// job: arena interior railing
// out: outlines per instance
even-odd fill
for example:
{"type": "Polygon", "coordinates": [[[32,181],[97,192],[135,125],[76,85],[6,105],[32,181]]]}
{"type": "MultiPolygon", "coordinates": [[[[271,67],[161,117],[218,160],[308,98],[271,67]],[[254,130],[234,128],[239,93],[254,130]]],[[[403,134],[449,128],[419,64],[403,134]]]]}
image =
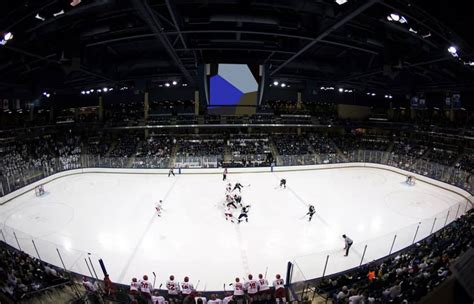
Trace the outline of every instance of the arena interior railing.
{"type": "MultiPolygon", "coordinates": [[[[356,241],[352,247],[350,256],[344,259],[342,250],[332,250],[304,256],[295,257],[291,263],[290,279],[293,284],[293,290],[302,290],[308,286],[308,280],[319,278],[353,268],[398,251],[423,239],[455,220],[472,207],[472,202],[465,199],[435,215],[420,222],[380,237],[362,242],[356,241]]],[[[376,163],[389,165],[452,184],[472,193],[473,186],[469,179],[470,173],[454,167],[450,167],[426,161],[379,151],[369,151],[360,150],[341,155],[335,154],[288,155],[276,157],[276,165],[283,166],[308,165],[354,162],[376,163]]],[[[129,158],[124,157],[116,158],[101,157],[94,155],[84,155],[79,158],[69,159],[53,159],[43,162],[41,167],[34,166],[28,167],[16,175],[3,175],[0,179],[0,192],[2,196],[56,173],[73,169],[82,168],[164,168],[170,167],[170,159],[155,157],[129,158]]],[[[62,244],[56,244],[43,240],[41,235],[30,235],[9,227],[6,222],[1,230],[2,241],[48,263],[76,273],[88,275],[94,278],[98,278],[97,273],[100,268],[98,261],[100,257],[93,253],[75,249],[73,245],[66,241],[62,244]]],[[[210,156],[208,157],[196,157],[178,160],[178,163],[189,163],[204,167],[210,164],[214,165],[218,158],[210,156]]]]}

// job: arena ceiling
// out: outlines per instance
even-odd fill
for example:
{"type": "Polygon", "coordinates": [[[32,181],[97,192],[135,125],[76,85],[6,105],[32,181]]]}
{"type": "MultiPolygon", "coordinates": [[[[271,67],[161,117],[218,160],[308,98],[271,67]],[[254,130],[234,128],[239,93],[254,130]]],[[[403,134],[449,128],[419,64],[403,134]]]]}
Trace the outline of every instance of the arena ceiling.
{"type": "Polygon", "coordinates": [[[0,34],[11,33],[15,36],[0,48],[0,90],[40,90],[44,88],[79,90],[92,85],[134,86],[145,83],[152,85],[176,78],[192,86],[199,83],[199,67],[204,63],[248,63],[265,64],[272,79],[282,79],[303,86],[310,82],[316,86],[342,85],[356,89],[381,89],[401,93],[437,90],[465,90],[474,87],[474,55],[472,31],[473,24],[468,6],[457,1],[442,4],[427,0],[416,1],[416,5],[405,0],[350,0],[341,5],[331,0],[85,0],[72,7],[69,0],[5,0],[0,3],[3,14],[0,20],[0,34]],[[448,53],[448,47],[456,46],[456,54],[448,53]]]}

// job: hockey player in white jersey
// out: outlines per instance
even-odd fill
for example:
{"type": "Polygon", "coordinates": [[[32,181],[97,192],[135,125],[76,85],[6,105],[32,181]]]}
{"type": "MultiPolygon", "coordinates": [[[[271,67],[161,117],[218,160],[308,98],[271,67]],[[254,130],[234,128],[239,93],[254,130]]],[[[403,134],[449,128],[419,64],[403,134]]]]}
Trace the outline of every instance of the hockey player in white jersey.
{"type": "Polygon", "coordinates": [[[207,304],[222,304],[222,300],[218,299],[215,294],[213,294],[209,297],[211,298],[207,301],[207,304]]]}
{"type": "Polygon", "coordinates": [[[262,274],[259,274],[259,280],[258,278],[259,286],[259,300],[263,302],[263,301],[267,301],[271,299],[271,296],[269,284],[267,278],[266,280],[262,274]]]}
{"type": "Polygon", "coordinates": [[[233,302],[234,298],[232,294],[231,293],[227,293],[226,297],[224,297],[223,301],[222,299],[222,304],[228,304],[232,302],[233,302]]]}
{"type": "Polygon", "coordinates": [[[173,275],[172,274],[166,284],[166,286],[168,290],[168,299],[170,303],[180,302],[179,301],[180,299],[179,298],[180,288],[179,283],[174,280],[175,279],[173,275]]]}
{"type": "Polygon", "coordinates": [[[276,278],[273,282],[273,286],[275,290],[275,297],[276,303],[286,303],[286,294],[285,290],[284,281],[278,273],[276,276],[276,278]]]}
{"type": "Polygon", "coordinates": [[[231,183],[228,183],[226,187],[226,195],[231,193],[232,191],[232,187],[231,183]]]}
{"type": "Polygon", "coordinates": [[[244,285],[241,283],[239,278],[238,277],[235,279],[234,288],[234,300],[238,301],[236,302],[243,301],[245,297],[244,294],[244,285]]]}
{"type": "Polygon", "coordinates": [[[189,282],[189,277],[186,276],[183,282],[181,282],[181,290],[183,297],[185,297],[191,294],[194,289],[194,288],[193,284],[189,282]]]}
{"type": "Polygon", "coordinates": [[[157,213],[158,217],[161,217],[162,212],[163,208],[162,205],[163,203],[161,199],[159,202],[155,204],[155,209],[157,213]]]}
{"type": "Polygon", "coordinates": [[[145,299],[150,300],[151,300],[152,286],[152,285],[148,280],[148,276],[144,274],[143,278],[144,279],[140,281],[140,290],[141,294],[145,299]]]}
{"type": "Polygon", "coordinates": [[[155,304],[166,304],[165,298],[162,295],[161,297],[158,290],[156,290],[153,292],[152,299],[152,303],[155,304]]]}
{"type": "Polygon", "coordinates": [[[226,221],[229,221],[230,220],[233,224],[234,222],[233,209],[229,206],[227,207],[226,208],[226,209],[224,213],[226,218],[226,221]]]}
{"type": "Polygon", "coordinates": [[[244,285],[246,291],[249,298],[249,304],[250,304],[255,301],[257,301],[257,296],[259,288],[259,284],[258,280],[254,280],[252,275],[250,273],[248,276],[248,280],[244,285]]]}

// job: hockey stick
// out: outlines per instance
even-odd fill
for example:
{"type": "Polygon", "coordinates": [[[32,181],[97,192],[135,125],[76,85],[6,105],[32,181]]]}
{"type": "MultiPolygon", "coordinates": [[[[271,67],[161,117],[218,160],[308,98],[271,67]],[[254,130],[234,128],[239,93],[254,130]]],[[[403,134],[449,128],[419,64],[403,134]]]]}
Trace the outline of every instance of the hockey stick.
{"type": "Polygon", "coordinates": [[[198,285],[199,287],[200,280],[198,280],[198,282],[195,288],[195,290],[198,290],[198,285]]]}
{"type": "Polygon", "coordinates": [[[268,268],[268,267],[267,265],[265,272],[264,278],[266,279],[268,268]]]}
{"type": "Polygon", "coordinates": [[[223,287],[224,292],[226,292],[226,284],[224,282],[223,287]]]}
{"type": "Polygon", "coordinates": [[[156,276],[155,272],[152,272],[154,277],[153,284],[153,288],[154,290],[156,280],[156,276]]]}

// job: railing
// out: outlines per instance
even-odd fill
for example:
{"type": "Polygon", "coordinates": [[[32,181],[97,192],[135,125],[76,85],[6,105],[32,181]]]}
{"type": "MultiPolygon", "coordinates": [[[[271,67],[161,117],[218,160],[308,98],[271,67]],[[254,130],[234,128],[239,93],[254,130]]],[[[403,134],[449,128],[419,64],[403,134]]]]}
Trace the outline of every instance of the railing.
{"type": "MultiPolygon", "coordinates": [[[[334,235],[335,240],[340,240],[337,244],[337,249],[329,250],[307,255],[296,257],[291,261],[292,265],[292,269],[290,273],[291,285],[294,291],[299,294],[303,293],[312,285],[311,280],[320,279],[330,275],[342,272],[380,259],[402,250],[422,240],[453,222],[470,209],[472,203],[466,199],[457,203],[449,208],[419,222],[405,227],[394,232],[375,238],[360,242],[355,241],[350,248],[348,257],[344,256],[345,252],[343,248],[344,241],[340,235],[334,235]]],[[[368,221],[368,224],[378,224],[373,222],[368,221]]],[[[385,223],[378,223],[382,225],[385,223]]]]}
{"type": "MultiPolygon", "coordinates": [[[[455,167],[451,167],[420,159],[381,151],[357,150],[343,155],[335,153],[321,154],[291,155],[284,155],[276,157],[276,165],[281,166],[287,166],[310,165],[355,162],[375,163],[389,165],[454,185],[472,193],[474,192],[474,180],[470,178],[471,173],[455,167]]],[[[20,168],[13,170],[2,169],[0,177],[0,197],[50,175],[67,170],[81,168],[139,168],[144,169],[169,168],[172,164],[169,157],[152,156],[131,158],[125,157],[114,158],[110,157],[102,157],[98,155],[84,155],[66,158],[55,158],[26,164],[20,168]]],[[[185,168],[216,168],[223,159],[219,156],[196,156],[190,157],[178,156],[173,166],[185,168]]],[[[246,166],[259,166],[266,163],[267,155],[243,155],[233,160],[236,166],[242,166],[244,160],[246,166]]]]}

